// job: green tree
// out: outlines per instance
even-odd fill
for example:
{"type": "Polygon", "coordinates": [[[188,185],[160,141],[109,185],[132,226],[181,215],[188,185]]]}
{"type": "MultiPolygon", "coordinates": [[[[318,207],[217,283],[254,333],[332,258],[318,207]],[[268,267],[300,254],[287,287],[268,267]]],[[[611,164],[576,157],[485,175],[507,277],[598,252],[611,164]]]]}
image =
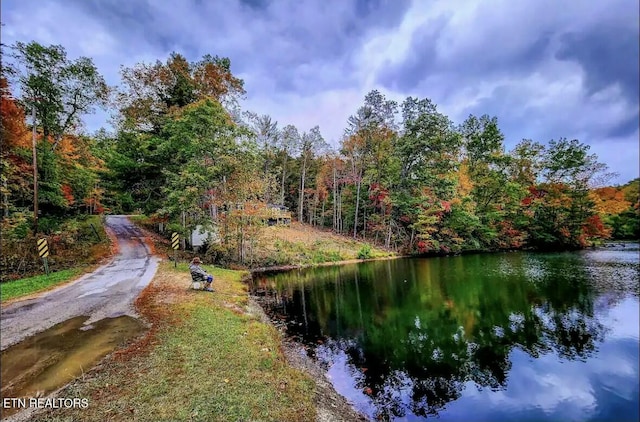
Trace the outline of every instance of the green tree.
{"type": "Polygon", "coordinates": [[[304,204],[305,186],[308,174],[307,173],[315,154],[320,153],[327,147],[326,143],[320,132],[319,126],[315,126],[308,132],[303,133],[300,140],[300,155],[299,159],[300,163],[300,186],[298,202],[298,220],[302,223],[304,220],[304,204]]]}
{"type": "Polygon", "coordinates": [[[265,182],[265,187],[264,198],[265,202],[270,203],[277,192],[276,178],[272,168],[275,157],[275,151],[279,143],[281,133],[278,129],[278,125],[276,121],[272,121],[271,117],[267,115],[260,115],[250,112],[245,113],[251,124],[251,129],[256,138],[258,145],[262,151],[262,156],[264,161],[263,170],[263,179],[265,182]]]}
{"type": "Polygon", "coordinates": [[[529,197],[525,198],[526,214],[531,218],[528,224],[530,241],[534,246],[546,248],[575,248],[588,246],[590,239],[607,236],[595,208],[593,200],[589,196],[590,187],[611,173],[606,173],[607,166],[599,162],[594,154],[588,154],[589,146],[581,143],[576,139],[569,141],[564,138],[557,141],[551,140],[544,152],[542,161],[543,165],[542,172],[543,183],[531,188],[529,197]]]}
{"type": "Polygon", "coordinates": [[[285,186],[288,175],[288,169],[287,165],[291,157],[297,153],[300,146],[301,138],[299,133],[296,127],[292,125],[286,125],[283,129],[279,138],[280,143],[279,146],[281,158],[281,166],[282,170],[281,179],[280,204],[284,206],[285,204],[285,186]]]}
{"type": "Polygon", "coordinates": [[[423,252],[430,250],[440,250],[442,242],[443,250],[447,250],[451,233],[440,233],[445,215],[451,211],[451,202],[454,198],[456,185],[456,174],[459,164],[461,141],[460,135],[454,130],[452,123],[446,115],[438,112],[436,106],[430,100],[408,97],[402,104],[403,124],[403,131],[397,142],[396,151],[400,164],[400,181],[396,196],[401,218],[411,230],[410,244],[412,248],[415,237],[419,238],[418,249],[423,252]]]}
{"type": "Polygon", "coordinates": [[[130,68],[122,68],[122,86],[117,95],[117,99],[122,118],[121,123],[126,127],[140,131],[158,133],[172,111],[206,98],[212,98],[232,108],[240,96],[244,94],[243,81],[232,74],[230,68],[231,64],[229,59],[216,56],[206,55],[198,62],[188,62],[184,56],[175,52],[170,55],[165,64],[158,60],[155,64],[140,63],[130,68]]]}
{"type": "MultiPolygon", "coordinates": [[[[396,127],[395,116],[397,109],[397,102],[388,99],[376,89],[365,95],[364,105],[357,110],[356,114],[349,117],[342,148],[343,153],[347,155],[351,165],[352,179],[356,187],[355,201],[353,219],[353,236],[356,237],[358,232],[362,185],[365,177],[372,179],[369,185],[374,184],[376,190],[380,189],[384,190],[382,183],[383,176],[389,176],[388,162],[392,159],[392,144],[396,127]]],[[[366,234],[366,221],[362,221],[363,229],[366,234]]],[[[386,210],[380,210],[383,214],[386,210]]]]}
{"type": "Polygon", "coordinates": [[[174,218],[180,218],[184,229],[189,233],[198,225],[211,225],[211,214],[217,214],[213,207],[220,203],[221,186],[226,176],[238,170],[237,156],[241,153],[235,140],[239,133],[239,129],[218,101],[206,99],[183,108],[177,118],[168,122],[162,132],[163,137],[157,140],[157,156],[164,167],[162,172],[167,181],[161,191],[165,197],[163,212],[174,218]]]}
{"type": "Polygon", "coordinates": [[[44,46],[36,42],[25,43],[17,42],[13,47],[16,68],[17,85],[19,89],[21,101],[28,110],[35,106],[37,121],[43,132],[43,139],[48,140],[49,136],[53,137],[53,149],[57,146],[65,134],[77,128],[81,123],[80,116],[94,111],[95,106],[106,106],[110,90],[90,58],[82,57],[75,60],[69,60],[64,48],[59,45],[44,46]]]}
{"type": "Polygon", "coordinates": [[[505,221],[507,209],[519,203],[518,186],[508,175],[511,164],[511,157],[504,152],[504,136],[498,126],[497,118],[484,115],[479,118],[472,115],[465,120],[460,129],[464,141],[465,161],[468,166],[470,179],[473,186],[471,195],[475,203],[475,211],[480,221],[480,225],[475,232],[483,244],[492,247],[502,243],[500,227],[505,221]]]}

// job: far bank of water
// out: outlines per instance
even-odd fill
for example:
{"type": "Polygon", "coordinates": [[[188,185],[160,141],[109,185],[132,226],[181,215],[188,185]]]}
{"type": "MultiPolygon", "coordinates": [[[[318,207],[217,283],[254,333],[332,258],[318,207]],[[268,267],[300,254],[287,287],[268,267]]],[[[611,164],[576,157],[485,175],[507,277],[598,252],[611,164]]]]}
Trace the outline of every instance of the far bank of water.
{"type": "Polygon", "coordinates": [[[329,267],[310,268],[254,278],[254,293],[263,296],[262,302],[273,319],[286,325],[288,334],[306,345],[308,353],[324,365],[335,389],[349,399],[359,411],[374,419],[421,420],[436,416],[444,420],[638,420],[639,252],[637,243],[597,250],[565,253],[512,253],[379,261],[329,267]]]}

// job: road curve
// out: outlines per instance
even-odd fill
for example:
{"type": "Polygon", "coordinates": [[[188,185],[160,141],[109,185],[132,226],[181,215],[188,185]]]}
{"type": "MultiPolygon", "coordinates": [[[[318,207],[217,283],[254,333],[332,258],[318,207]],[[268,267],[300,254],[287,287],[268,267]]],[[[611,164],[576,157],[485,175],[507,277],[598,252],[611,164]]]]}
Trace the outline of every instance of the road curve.
{"type": "Polygon", "coordinates": [[[144,234],[124,216],[108,216],[106,220],[107,228],[111,230],[117,238],[120,253],[107,264],[69,284],[43,294],[38,297],[3,306],[0,312],[1,335],[0,351],[54,325],[70,318],[83,315],[89,316],[86,325],[104,318],[125,315],[136,316],[133,306],[133,302],[139,294],[149,283],[157,270],[159,259],[151,255],[150,251],[144,240],[144,234]]]}

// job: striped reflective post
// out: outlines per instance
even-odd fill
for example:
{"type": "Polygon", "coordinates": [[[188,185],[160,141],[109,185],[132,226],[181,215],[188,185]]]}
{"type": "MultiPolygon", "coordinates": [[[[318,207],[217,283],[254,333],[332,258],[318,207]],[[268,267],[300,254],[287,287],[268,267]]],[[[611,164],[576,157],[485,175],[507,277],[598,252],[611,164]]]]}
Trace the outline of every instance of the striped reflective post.
{"type": "Polygon", "coordinates": [[[175,233],[172,233],[171,242],[172,247],[174,250],[174,268],[177,267],[177,250],[179,247],[179,236],[177,232],[173,232],[175,233]]]}
{"type": "Polygon", "coordinates": [[[49,255],[49,249],[47,240],[44,238],[42,238],[37,240],[37,248],[40,258],[42,258],[44,266],[47,276],[49,275],[49,271],[47,258],[49,255]]]}

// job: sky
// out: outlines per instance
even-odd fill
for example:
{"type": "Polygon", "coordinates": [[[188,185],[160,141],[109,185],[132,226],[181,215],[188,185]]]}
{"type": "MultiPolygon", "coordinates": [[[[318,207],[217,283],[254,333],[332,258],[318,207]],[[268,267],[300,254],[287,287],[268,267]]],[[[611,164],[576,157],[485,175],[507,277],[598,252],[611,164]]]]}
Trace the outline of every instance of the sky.
{"type": "MultiPolygon", "coordinates": [[[[121,66],[129,67],[141,62],[165,61],[171,52],[180,52],[193,62],[208,54],[231,58],[231,72],[244,80],[247,93],[242,102],[242,109],[270,115],[281,127],[292,123],[305,132],[317,124],[327,142],[338,146],[350,115],[362,105],[367,92],[376,89],[400,103],[408,96],[431,99],[454,123],[462,123],[469,114],[497,116],[508,151],[523,138],[544,142],[564,137],[588,144],[592,153],[619,175],[610,181],[621,184],[639,176],[639,9],[638,0],[572,1],[540,0],[77,0],[1,0],[2,42],[9,45],[17,41],[63,45],[72,60],[80,56],[91,57],[110,85],[119,85],[121,66]]],[[[108,113],[101,112],[84,118],[87,131],[108,127],[108,113]]]]}

